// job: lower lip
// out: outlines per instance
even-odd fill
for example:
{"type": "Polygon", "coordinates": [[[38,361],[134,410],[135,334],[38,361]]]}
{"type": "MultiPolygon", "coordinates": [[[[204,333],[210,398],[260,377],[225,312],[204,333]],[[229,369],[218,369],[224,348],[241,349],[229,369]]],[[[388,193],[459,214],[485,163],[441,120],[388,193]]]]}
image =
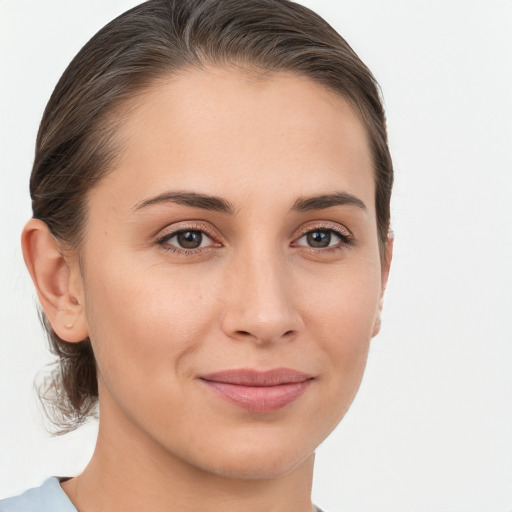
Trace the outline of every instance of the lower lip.
{"type": "Polygon", "coordinates": [[[289,383],[272,386],[247,386],[214,381],[202,380],[206,385],[221,397],[235,405],[251,412],[263,413],[276,411],[297,400],[306,390],[311,382],[311,379],[295,383],[289,383]]]}

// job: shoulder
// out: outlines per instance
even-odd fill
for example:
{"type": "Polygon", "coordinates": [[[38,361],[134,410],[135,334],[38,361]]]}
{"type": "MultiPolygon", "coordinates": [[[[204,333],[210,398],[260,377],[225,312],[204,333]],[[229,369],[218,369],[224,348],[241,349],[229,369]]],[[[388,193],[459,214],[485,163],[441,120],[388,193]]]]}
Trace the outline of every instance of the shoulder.
{"type": "Polygon", "coordinates": [[[38,487],[30,489],[17,496],[0,500],[0,512],[78,512],[60,486],[60,478],[56,477],[51,477],[44,481],[42,485],[38,487]]]}

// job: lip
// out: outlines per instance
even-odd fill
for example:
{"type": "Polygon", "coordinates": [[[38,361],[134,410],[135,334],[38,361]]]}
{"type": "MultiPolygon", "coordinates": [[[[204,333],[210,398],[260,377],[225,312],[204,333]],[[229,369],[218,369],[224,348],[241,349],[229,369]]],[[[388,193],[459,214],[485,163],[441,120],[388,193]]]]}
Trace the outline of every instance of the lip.
{"type": "Polygon", "coordinates": [[[239,369],[227,370],[200,376],[199,379],[210,389],[222,398],[235,405],[251,412],[263,413],[276,411],[295,401],[306,391],[313,379],[311,375],[288,368],[280,368],[267,371],[259,371],[251,369],[239,369]]]}

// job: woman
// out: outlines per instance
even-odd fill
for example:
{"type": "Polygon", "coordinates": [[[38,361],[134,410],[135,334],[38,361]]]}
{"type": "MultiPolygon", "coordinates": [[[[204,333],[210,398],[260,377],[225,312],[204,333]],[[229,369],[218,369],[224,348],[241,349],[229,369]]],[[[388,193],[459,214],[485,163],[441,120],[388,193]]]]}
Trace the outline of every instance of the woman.
{"type": "Polygon", "coordinates": [[[311,485],[315,450],[342,418],[356,394],[363,373],[370,340],[377,334],[392,250],[389,222],[392,166],[386,139],[385,119],[374,78],[348,45],[328,24],[308,9],[284,0],[149,1],[125,13],[102,29],[76,56],[55,88],[40,125],[31,182],[33,217],[23,230],[23,253],[44,311],[44,321],[61,366],[49,388],[68,429],[78,425],[99,406],[99,432],[95,453],[83,473],[73,478],[51,478],[41,487],[0,503],[0,510],[127,510],[234,510],[311,511],[311,485]]]}

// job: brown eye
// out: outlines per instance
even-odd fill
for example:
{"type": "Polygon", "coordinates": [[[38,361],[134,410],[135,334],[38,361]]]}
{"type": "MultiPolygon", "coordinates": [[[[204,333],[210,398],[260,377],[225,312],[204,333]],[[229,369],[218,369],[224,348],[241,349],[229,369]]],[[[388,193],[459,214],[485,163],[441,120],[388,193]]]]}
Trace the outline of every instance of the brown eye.
{"type": "Polygon", "coordinates": [[[212,245],[213,241],[208,235],[201,230],[193,229],[183,229],[164,236],[158,240],[159,245],[168,250],[188,250],[192,251],[196,249],[200,249],[212,245]]]}
{"type": "Polygon", "coordinates": [[[306,239],[307,243],[310,247],[321,248],[328,247],[331,243],[331,232],[326,230],[316,230],[306,234],[306,239]]]}
{"type": "Polygon", "coordinates": [[[308,247],[314,249],[341,249],[351,245],[352,241],[348,236],[334,229],[318,228],[305,233],[291,245],[298,247],[308,247]]]}
{"type": "Polygon", "coordinates": [[[190,249],[195,249],[200,247],[203,239],[203,234],[201,231],[193,230],[189,230],[185,231],[181,231],[175,235],[177,243],[181,248],[190,249]]]}

